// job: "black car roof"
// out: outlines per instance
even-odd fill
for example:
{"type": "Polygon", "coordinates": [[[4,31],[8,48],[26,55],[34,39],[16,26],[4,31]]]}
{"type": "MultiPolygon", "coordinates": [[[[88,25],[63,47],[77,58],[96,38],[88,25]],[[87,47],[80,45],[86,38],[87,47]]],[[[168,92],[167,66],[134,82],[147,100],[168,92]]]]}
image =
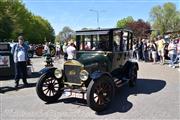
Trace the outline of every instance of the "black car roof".
{"type": "Polygon", "coordinates": [[[114,30],[112,31],[117,30],[119,30],[128,32],[132,32],[132,31],[128,29],[118,28],[108,28],[104,29],[96,29],[88,30],[84,30],[76,31],[76,35],[89,35],[96,34],[94,35],[99,34],[107,34],[110,32],[108,31],[114,30]]]}

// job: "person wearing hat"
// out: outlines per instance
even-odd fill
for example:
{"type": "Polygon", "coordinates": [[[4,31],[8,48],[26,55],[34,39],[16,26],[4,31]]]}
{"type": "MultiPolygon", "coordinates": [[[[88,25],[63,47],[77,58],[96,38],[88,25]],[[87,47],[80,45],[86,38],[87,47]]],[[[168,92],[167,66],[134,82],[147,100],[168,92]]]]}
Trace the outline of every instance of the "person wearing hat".
{"type": "Polygon", "coordinates": [[[27,86],[28,85],[27,80],[27,64],[26,64],[29,59],[28,56],[28,47],[25,43],[24,45],[24,40],[23,36],[19,36],[18,39],[18,43],[13,46],[11,50],[11,54],[12,53],[15,65],[15,87],[16,89],[19,85],[19,80],[21,77],[21,73],[22,75],[22,79],[25,86],[27,86]]]}

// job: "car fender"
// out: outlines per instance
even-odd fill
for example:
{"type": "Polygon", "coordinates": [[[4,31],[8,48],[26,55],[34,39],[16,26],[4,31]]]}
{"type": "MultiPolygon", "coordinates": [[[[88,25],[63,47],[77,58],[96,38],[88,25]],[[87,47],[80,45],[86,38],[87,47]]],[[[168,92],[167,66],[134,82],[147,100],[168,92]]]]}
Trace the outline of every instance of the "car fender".
{"type": "Polygon", "coordinates": [[[127,61],[123,67],[123,71],[129,70],[130,67],[131,69],[134,65],[138,68],[136,69],[139,70],[139,67],[137,62],[129,61],[127,61]]]}
{"type": "Polygon", "coordinates": [[[105,75],[109,76],[111,79],[112,77],[109,73],[101,71],[96,71],[94,72],[91,74],[90,73],[90,77],[92,80],[96,80],[102,76],[105,75]]]}
{"type": "Polygon", "coordinates": [[[52,74],[53,73],[55,69],[58,69],[54,67],[46,67],[42,69],[39,71],[39,74],[43,75],[41,74],[48,74],[46,73],[52,74]]]}

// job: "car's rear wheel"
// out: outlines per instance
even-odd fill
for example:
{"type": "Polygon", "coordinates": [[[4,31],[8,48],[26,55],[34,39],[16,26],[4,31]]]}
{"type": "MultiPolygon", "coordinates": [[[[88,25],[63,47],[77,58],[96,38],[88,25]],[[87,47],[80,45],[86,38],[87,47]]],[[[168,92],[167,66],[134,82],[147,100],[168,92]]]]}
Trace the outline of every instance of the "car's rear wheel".
{"type": "Polygon", "coordinates": [[[89,85],[88,87],[87,94],[87,103],[89,107],[95,111],[99,112],[104,110],[104,109],[108,107],[112,100],[114,96],[114,84],[110,78],[111,77],[109,77],[105,75],[100,78],[96,80],[92,80],[89,85]]]}
{"type": "Polygon", "coordinates": [[[134,87],[136,85],[137,81],[137,67],[134,65],[129,71],[129,77],[130,81],[129,79],[129,85],[130,87],[134,87]]]}
{"type": "Polygon", "coordinates": [[[37,81],[36,90],[37,94],[41,100],[45,101],[46,102],[53,102],[58,100],[61,96],[63,92],[63,89],[61,89],[65,86],[64,85],[60,80],[55,78],[54,75],[50,74],[43,74],[40,78],[38,82],[37,81]]]}

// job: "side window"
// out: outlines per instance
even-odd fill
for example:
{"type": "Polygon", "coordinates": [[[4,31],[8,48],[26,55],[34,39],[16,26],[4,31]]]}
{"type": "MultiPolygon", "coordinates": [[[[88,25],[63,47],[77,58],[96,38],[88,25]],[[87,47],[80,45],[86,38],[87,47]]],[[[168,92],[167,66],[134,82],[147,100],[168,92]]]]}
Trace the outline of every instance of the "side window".
{"type": "Polygon", "coordinates": [[[120,37],[120,33],[118,31],[114,31],[113,36],[113,51],[120,51],[120,42],[121,38],[120,37]]]}
{"type": "Polygon", "coordinates": [[[132,37],[132,33],[129,32],[129,48],[128,46],[129,50],[132,50],[132,41],[133,43],[132,37]]]}
{"type": "Polygon", "coordinates": [[[85,36],[84,41],[84,50],[91,50],[91,36],[85,36]]]}
{"type": "Polygon", "coordinates": [[[99,38],[98,49],[105,51],[107,51],[109,48],[109,35],[99,35],[99,38]]]}
{"type": "Polygon", "coordinates": [[[122,44],[123,48],[123,51],[127,51],[128,49],[128,44],[129,46],[128,41],[128,32],[123,32],[123,43],[122,41],[123,45],[122,44]]]}
{"type": "Polygon", "coordinates": [[[79,46],[79,50],[83,50],[87,51],[94,50],[99,50],[108,51],[109,49],[109,35],[107,34],[103,34],[101,35],[87,35],[81,36],[79,46]]]}
{"type": "Polygon", "coordinates": [[[90,40],[91,36],[81,36],[80,43],[80,50],[90,50],[91,48],[91,38],[90,40]]]}

